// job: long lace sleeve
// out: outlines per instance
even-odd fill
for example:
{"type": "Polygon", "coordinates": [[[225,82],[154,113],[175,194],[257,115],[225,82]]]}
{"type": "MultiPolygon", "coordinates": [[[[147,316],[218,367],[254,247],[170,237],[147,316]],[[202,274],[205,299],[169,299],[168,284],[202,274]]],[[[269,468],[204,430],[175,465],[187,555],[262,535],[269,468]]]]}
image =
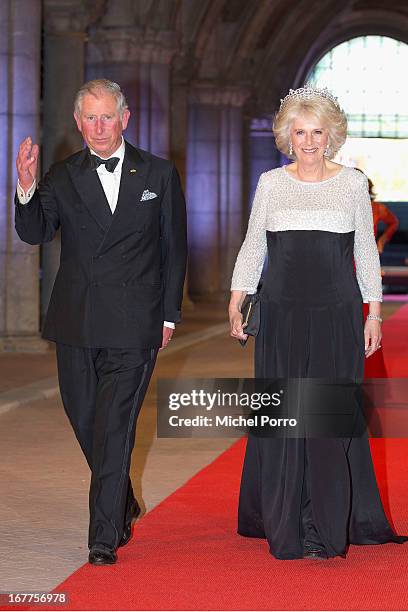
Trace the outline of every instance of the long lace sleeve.
{"type": "Polygon", "coordinates": [[[262,173],[259,179],[254,198],[246,236],[237,257],[232,278],[231,286],[231,290],[237,290],[246,292],[252,294],[256,292],[258,284],[262,271],[267,249],[266,234],[266,222],[267,198],[265,184],[265,173],[262,173]]]}
{"type": "Polygon", "coordinates": [[[356,273],[357,279],[364,302],[378,301],[382,301],[382,287],[380,262],[374,234],[373,223],[373,216],[366,177],[359,173],[358,178],[359,182],[356,197],[358,198],[355,219],[354,257],[356,266],[356,273]]]}

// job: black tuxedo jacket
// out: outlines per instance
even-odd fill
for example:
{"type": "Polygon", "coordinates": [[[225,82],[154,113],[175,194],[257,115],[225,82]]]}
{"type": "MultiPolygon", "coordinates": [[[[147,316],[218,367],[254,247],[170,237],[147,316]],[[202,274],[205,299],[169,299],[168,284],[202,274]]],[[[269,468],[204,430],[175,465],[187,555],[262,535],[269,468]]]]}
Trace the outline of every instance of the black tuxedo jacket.
{"type": "Polygon", "coordinates": [[[43,337],[56,342],[85,347],[153,348],[161,345],[163,320],[179,322],[186,263],[186,220],[185,203],[178,174],[173,163],[131,146],[127,141],[117,206],[112,214],[97,173],[90,168],[88,148],[52,166],[27,205],[20,205],[16,195],[15,226],[20,239],[30,244],[40,244],[52,240],[61,226],[61,259],[44,326],[43,337]],[[158,195],[151,199],[141,200],[144,190],[158,195]]]}

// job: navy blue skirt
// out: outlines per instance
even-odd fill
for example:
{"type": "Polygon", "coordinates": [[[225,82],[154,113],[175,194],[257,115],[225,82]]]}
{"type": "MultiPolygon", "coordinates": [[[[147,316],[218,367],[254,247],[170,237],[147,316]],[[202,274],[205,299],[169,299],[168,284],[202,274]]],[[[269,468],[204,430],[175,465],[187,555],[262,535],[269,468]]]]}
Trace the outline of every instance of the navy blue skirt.
{"type": "MultiPolygon", "coordinates": [[[[379,544],[387,542],[404,542],[407,538],[395,534],[385,515],[377,486],[367,434],[358,437],[272,438],[249,434],[243,469],[238,512],[238,533],[244,536],[267,538],[271,554],[280,559],[302,558],[305,543],[323,547],[328,557],[345,556],[349,544],[379,544]]],[[[364,369],[364,347],[362,298],[354,272],[353,257],[354,232],[344,233],[300,230],[294,231],[267,232],[268,252],[268,265],[261,292],[261,327],[255,343],[255,378],[323,378],[362,381],[364,369]]]]}

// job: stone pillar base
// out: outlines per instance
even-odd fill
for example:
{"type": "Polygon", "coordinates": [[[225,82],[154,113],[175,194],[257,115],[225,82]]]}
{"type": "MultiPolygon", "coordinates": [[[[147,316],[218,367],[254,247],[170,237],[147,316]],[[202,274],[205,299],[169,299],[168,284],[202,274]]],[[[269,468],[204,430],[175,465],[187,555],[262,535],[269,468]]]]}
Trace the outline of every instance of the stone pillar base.
{"type": "Polygon", "coordinates": [[[190,311],[194,309],[194,303],[191,299],[187,292],[185,292],[183,297],[182,306],[182,311],[190,311]]]}
{"type": "Polygon", "coordinates": [[[36,353],[44,353],[53,350],[54,344],[43,339],[37,334],[31,335],[18,334],[14,335],[6,335],[0,337],[0,352],[13,352],[36,353]]]}

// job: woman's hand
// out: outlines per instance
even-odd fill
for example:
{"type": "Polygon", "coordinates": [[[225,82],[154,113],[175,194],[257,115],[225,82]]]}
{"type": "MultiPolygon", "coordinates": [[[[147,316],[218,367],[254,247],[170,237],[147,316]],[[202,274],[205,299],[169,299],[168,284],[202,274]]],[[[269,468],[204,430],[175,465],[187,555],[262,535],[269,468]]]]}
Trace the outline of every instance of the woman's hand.
{"type": "Polygon", "coordinates": [[[229,306],[229,313],[230,327],[231,329],[230,334],[231,336],[240,340],[246,340],[248,336],[243,332],[243,327],[242,322],[243,320],[241,312],[241,307],[245,297],[246,292],[236,290],[232,290],[231,295],[229,306]]]}
{"type": "Polygon", "coordinates": [[[246,340],[248,336],[247,334],[244,334],[243,327],[242,323],[243,319],[241,312],[241,307],[245,297],[246,292],[236,290],[232,290],[231,295],[229,306],[229,317],[231,330],[230,333],[231,336],[240,340],[246,340]]]}
{"type": "Polygon", "coordinates": [[[382,334],[381,329],[381,322],[376,320],[370,320],[366,319],[364,330],[365,346],[365,356],[368,357],[372,355],[381,345],[382,334]]]}
{"type": "Polygon", "coordinates": [[[243,318],[241,312],[236,308],[231,308],[230,306],[229,313],[230,325],[231,329],[230,334],[233,337],[237,339],[246,340],[248,336],[244,333],[242,324],[243,318]]]}

